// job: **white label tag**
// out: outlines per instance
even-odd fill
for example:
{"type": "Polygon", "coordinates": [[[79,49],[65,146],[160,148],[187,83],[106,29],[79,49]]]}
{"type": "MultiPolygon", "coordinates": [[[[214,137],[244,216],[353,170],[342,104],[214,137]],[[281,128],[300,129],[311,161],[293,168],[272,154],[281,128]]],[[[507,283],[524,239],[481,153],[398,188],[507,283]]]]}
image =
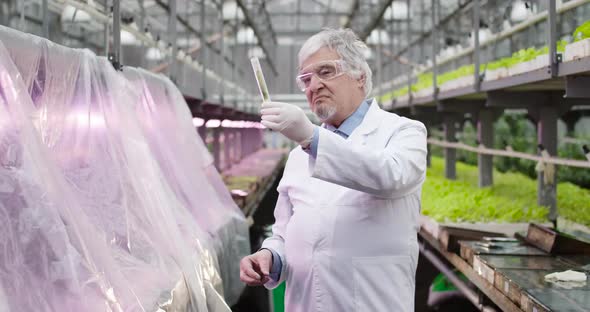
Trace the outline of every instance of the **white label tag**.
{"type": "Polygon", "coordinates": [[[504,292],[507,293],[509,292],[509,283],[510,282],[506,281],[504,283],[504,292]]]}

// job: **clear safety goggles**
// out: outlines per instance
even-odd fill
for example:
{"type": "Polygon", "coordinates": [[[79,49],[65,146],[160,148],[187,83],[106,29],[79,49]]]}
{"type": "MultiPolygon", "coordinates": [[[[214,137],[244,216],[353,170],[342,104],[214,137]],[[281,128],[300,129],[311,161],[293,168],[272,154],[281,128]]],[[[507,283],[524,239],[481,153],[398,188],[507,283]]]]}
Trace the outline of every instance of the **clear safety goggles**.
{"type": "Polygon", "coordinates": [[[338,77],[342,75],[348,71],[349,67],[345,61],[341,60],[327,60],[308,65],[300,71],[301,73],[296,78],[296,82],[300,90],[303,92],[310,86],[312,78],[315,75],[321,82],[325,82],[338,77]]]}

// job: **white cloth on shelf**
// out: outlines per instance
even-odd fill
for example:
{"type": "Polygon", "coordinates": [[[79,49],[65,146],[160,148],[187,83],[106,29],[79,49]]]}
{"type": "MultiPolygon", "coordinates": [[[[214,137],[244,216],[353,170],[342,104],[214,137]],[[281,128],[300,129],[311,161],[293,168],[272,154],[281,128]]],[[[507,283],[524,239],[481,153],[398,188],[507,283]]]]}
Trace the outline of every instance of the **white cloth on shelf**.
{"type": "Polygon", "coordinates": [[[556,272],[548,274],[545,276],[545,280],[548,281],[556,281],[577,282],[585,282],[587,278],[585,273],[571,270],[566,270],[568,271],[560,272],[556,272]]]}

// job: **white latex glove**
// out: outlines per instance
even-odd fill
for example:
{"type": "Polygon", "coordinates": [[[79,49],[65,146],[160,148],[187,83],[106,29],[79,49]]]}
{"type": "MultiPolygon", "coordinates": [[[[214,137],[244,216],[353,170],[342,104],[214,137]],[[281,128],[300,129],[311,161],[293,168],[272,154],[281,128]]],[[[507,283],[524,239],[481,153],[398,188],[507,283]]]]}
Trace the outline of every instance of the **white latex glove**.
{"type": "Polygon", "coordinates": [[[273,130],[281,132],[285,136],[303,146],[306,147],[310,144],[313,138],[315,125],[313,125],[301,108],[295,105],[279,102],[263,102],[261,109],[261,123],[266,127],[273,130]]]}

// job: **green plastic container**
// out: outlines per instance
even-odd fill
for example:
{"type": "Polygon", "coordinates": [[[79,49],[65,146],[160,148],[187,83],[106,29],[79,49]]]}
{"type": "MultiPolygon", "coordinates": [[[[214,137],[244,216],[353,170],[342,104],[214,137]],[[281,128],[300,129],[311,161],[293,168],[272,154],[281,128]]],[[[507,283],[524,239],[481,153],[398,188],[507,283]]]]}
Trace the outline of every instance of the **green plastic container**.
{"type": "Polygon", "coordinates": [[[275,312],[284,312],[284,308],[285,288],[286,290],[285,282],[284,282],[279,285],[279,286],[272,290],[271,294],[272,298],[273,310],[275,312]]]}

